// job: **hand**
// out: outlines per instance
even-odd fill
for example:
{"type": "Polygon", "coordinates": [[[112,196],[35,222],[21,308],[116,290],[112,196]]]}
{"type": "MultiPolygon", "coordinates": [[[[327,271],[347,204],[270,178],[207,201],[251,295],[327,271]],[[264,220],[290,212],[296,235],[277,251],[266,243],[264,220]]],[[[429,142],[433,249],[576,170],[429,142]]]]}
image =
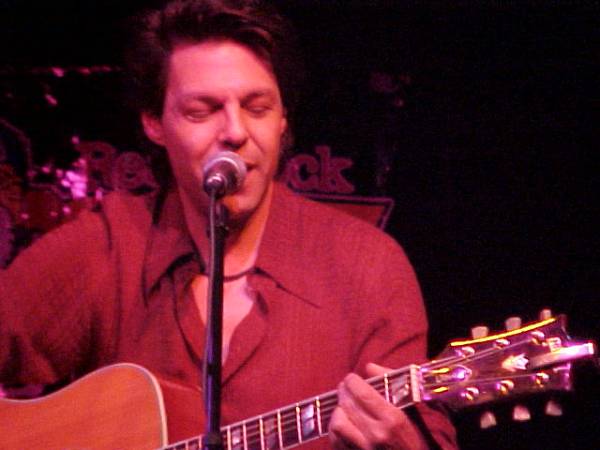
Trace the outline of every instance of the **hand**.
{"type": "MultiPolygon", "coordinates": [[[[352,449],[373,450],[385,449],[404,450],[419,450],[427,448],[423,436],[403,411],[391,405],[371,386],[356,374],[348,374],[338,386],[338,405],[334,411],[329,426],[330,439],[333,447],[338,450],[352,449]]],[[[366,368],[368,375],[373,376],[382,375],[390,370],[375,364],[369,363],[366,368]]]]}

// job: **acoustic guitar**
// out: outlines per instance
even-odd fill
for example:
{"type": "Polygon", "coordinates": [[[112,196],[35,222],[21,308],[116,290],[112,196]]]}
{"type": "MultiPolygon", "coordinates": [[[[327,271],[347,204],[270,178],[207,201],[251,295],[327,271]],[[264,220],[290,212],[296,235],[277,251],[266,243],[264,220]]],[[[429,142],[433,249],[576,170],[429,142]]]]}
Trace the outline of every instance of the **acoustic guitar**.
{"type": "MultiPolygon", "coordinates": [[[[189,405],[201,405],[202,397],[199,389],[161,380],[142,367],[131,364],[115,364],[101,369],[48,396],[30,400],[0,400],[0,449],[80,450],[85,449],[143,449],[188,450],[201,448],[201,436],[194,436],[199,428],[201,409],[189,405]]],[[[419,402],[440,402],[455,410],[484,404],[517,399],[527,395],[572,390],[572,362],[597,354],[595,344],[590,341],[574,341],[566,334],[566,316],[550,317],[522,326],[513,319],[506,331],[490,335],[481,327],[474,329],[474,338],[450,342],[437,359],[421,365],[411,365],[367,380],[389,402],[399,408],[405,408],[419,402]]],[[[331,391],[222,428],[224,447],[228,450],[269,450],[290,448],[326,435],[331,416],[337,404],[337,391],[331,391]]],[[[518,405],[515,409],[515,419],[524,420],[529,412],[518,405]]],[[[550,401],[547,408],[549,414],[560,414],[559,406],[550,401]]],[[[489,414],[482,417],[484,427],[492,425],[494,420],[489,414]]]]}

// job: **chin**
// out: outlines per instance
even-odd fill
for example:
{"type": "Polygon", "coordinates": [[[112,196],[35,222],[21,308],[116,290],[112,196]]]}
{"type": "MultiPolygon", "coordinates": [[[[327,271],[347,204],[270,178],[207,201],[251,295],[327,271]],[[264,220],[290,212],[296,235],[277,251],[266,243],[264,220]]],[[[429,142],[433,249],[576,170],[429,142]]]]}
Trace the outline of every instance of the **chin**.
{"type": "Polygon", "coordinates": [[[258,210],[268,197],[272,184],[268,183],[251,182],[253,180],[246,179],[246,181],[240,190],[234,194],[227,196],[222,200],[229,213],[229,219],[233,224],[238,223],[243,223],[247,220],[258,210]]]}
{"type": "Polygon", "coordinates": [[[235,223],[244,221],[257,209],[258,203],[257,201],[250,197],[245,195],[233,194],[235,195],[228,196],[223,199],[223,205],[227,208],[230,220],[235,223]]]}

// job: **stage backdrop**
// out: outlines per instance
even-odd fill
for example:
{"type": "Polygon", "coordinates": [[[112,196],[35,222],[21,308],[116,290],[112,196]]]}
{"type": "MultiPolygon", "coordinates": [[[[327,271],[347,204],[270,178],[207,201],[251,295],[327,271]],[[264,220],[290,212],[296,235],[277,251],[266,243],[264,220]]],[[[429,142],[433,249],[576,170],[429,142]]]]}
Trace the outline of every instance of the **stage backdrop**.
{"type": "MultiPolygon", "coordinates": [[[[591,113],[598,108],[598,6],[592,2],[434,2],[280,1],[298,27],[307,61],[308,80],[295,128],[294,153],[284,172],[284,180],[294,189],[347,210],[386,229],[404,246],[419,276],[429,312],[431,328],[431,357],[450,339],[468,336],[470,327],[482,323],[500,329],[506,316],[519,315],[528,322],[544,307],[569,316],[572,334],[598,339],[600,318],[598,302],[598,180],[596,123],[591,113]]],[[[35,14],[21,1],[4,2],[0,9],[0,265],[5,267],[18,252],[48,230],[69,219],[114,189],[155,190],[157,181],[140,146],[137,118],[122,107],[118,51],[123,32],[121,20],[147,1],[87,3],[63,0],[46,4],[35,14]]],[[[577,392],[566,399],[564,417],[544,417],[541,405],[534,404],[530,422],[511,423],[511,407],[500,408],[498,426],[478,431],[476,413],[455,416],[463,448],[599,448],[598,373],[586,366],[577,379],[577,392]]]]}

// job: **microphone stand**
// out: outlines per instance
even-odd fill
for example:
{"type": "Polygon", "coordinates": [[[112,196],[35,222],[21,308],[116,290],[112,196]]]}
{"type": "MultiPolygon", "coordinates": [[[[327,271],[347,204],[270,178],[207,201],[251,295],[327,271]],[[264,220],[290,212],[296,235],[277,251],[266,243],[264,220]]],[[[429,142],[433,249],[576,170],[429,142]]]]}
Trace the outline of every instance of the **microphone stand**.
{"type": "Polygon", "coordinates": [[[224,251],[226,234],[227,209],[218,200],[222,196],[218,189],[210,189],[209,224],[210,253],[209,262],[209,277],[207,299],[207,323],[205,352],[203,376],[204,397],[206,416],[206,431],[202,439],[202,449],[207,450],[223,450],[224,446],[220,429],[221,409],[222,330],[223,320],[224,251]]]}

